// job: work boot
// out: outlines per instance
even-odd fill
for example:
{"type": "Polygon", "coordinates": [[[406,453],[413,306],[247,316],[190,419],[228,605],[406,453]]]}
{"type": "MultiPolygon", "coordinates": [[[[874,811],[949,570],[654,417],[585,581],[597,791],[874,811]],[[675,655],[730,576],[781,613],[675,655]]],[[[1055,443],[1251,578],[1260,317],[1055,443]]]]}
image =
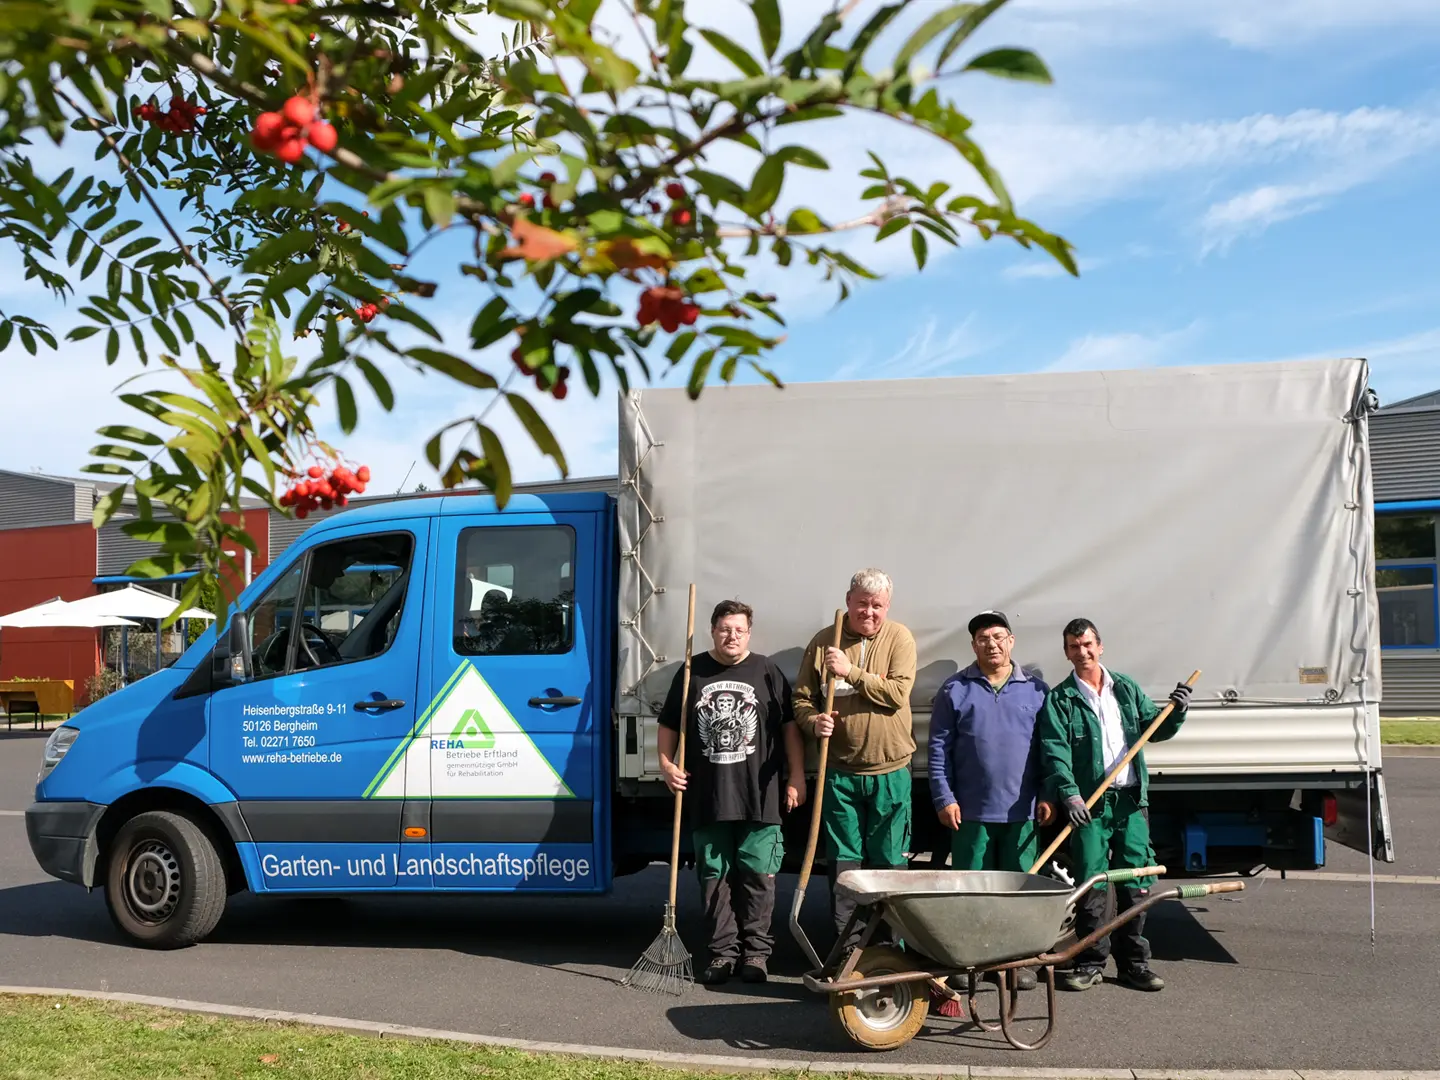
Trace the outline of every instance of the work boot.
{"type": "Polygon", "coordinates": [[[734,973],[734,962],[728,959],[714,958],[700,975],[699,981],[705,985],[719,985],[728,981],[734,973]]]}
{"type": "Polygon", "coordinates": [[[1103,982],[1103,975],[1100,969],[1092,967],[1079,967],[1067,971],[1057,972],[1056,979],[1057,988],[1069,991],[1083,991],[1103,982]]]}
{"type": "Polygon", "coordinates": [[[1146,966],[1123,968],[1118,973],[1118,981],[1124,985],[1138,990],[1150,992],[1158,992],[1164,988],[1164,981],[1146,966]]]}
{"type": "Polygon", "coordinates": [[[762,984],[767,982],[768,976],[765,958],[752,958],[745,960],[740,970],[740,977],[742,982],[752,984],[762,984]]]}

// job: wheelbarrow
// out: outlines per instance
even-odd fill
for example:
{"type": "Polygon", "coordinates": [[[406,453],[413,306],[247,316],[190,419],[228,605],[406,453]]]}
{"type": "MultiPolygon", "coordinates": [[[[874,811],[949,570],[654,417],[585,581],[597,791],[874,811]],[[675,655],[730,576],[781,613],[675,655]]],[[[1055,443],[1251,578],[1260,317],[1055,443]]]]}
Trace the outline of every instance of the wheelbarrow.
{"type": "Polygon", "coordinates": [[[1245,889],[1242,881],[1182,885],[1152,893],[1090,935],[1055,952],[1068,913],[1086,891],[1102,882],[1117,884],[1166,873],[1163,865],[1097,874],[1075,889],[1048,876],[1015,872],[855,870],[840,874],[835,886],[855,900],[855,911],[824,962],[820,961],[807,939],[800,943],[817,967],[803,977],[809,991],[828,995],[832,1014],[851,1040],[869,1050],[890,1050],[904,1045],[920,1031],[929,1012],[931,981],[961,976],[966,982],[970,1019],[984,1031],[1000,1031],[1009,1044],[1018,1050],[1035,1050],[1047,1045],[1055,1028],[1055,966],[1068,963],[1090,945],[1154,905],[1168,899],[1192,899],[1245,889]],[[1020,968],[1041,968],[1046,988],[1045,1029],[1034,1042],[1022,1042],[1013,1029],[1019,992],[1011,973],[1020,968]],[[976,1006],[977,981],[988,973],[995,973],[999,994],[998,1024],[981,1019],[976,1006]],[[905,948],[869,945],[881,923],[890,923],[905,948]],[[863,922],[857,945],[846,950],[844,944],[863,922]]]}

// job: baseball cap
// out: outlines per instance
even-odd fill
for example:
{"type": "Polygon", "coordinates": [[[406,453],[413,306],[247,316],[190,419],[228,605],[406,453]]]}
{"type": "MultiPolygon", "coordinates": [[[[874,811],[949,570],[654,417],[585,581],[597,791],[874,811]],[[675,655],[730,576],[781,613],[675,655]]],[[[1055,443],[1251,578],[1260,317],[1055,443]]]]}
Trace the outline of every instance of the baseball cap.
{"type": "Polygon", "coordinates": [[[973,637],[979,630],[990,627],[999,626],[1003,627],[1007,630],[1013,631],[1007,617],[1003,612],[996,610],[986,610],[972,617],[968,624],[968,632],[973,637]]]}

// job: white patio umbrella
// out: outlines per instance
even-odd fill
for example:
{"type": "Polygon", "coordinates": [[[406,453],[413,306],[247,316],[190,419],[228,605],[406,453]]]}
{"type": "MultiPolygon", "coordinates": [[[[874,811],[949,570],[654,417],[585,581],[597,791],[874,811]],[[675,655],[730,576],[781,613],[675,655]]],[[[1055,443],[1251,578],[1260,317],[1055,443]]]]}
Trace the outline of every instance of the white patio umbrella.
{"type": "Polygon", "coordinates": [[[139,626],[138,622],[114,615],[77,610],[75,604],[65,602],[57,598],[0,617],[0,628],[93,628],[113,626],[139,626]]]}
{"type": "MultiPolygon", "coordinates": [[[[129,585],[124,588],[84,598],[70,603],[67,607],[78,613],[134,619],[164,619],[176,612],[177,602],[173,597],[134,585],[129,585]]],[[[176,618],[213,620],[216,616],[207,610],[191,607],[178,612],[176,618]]]]}

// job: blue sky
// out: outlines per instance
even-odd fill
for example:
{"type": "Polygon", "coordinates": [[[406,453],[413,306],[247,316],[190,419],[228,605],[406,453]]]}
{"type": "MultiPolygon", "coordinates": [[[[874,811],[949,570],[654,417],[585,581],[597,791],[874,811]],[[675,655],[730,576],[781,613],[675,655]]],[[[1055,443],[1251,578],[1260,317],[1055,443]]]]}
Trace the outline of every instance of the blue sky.
{"type": "MultiPolygon", "coordinates": [[[[835,309],[832,288],[803,273],[782,275],[758,267],[753,279],[779,292],[792,324],[772,364],[787,381],[1088,369],[1363,355],[1372,359],[1374,385],[1385,403],[1440,387],[1440,216],[1435,212],[1440,181],[1440,5],[1430,0],[1165,0],[1013,0],[974,45],[1022,44],[1040,51],[1057,79],[1049,88],[967,76],[949,82],[952,98],[976,120],[976,136],[1006,177],[1021,212],[1075,243],[1083,272],[1079,280],[1055,273],[1046,256],[1003,241],[969,242],[915,274],[904,236],[879,247],[859,235],[846,238],[848,249],[888,274],[835,309]]],[[[95,350],[73,346],[56,360],[38,365],[12,347],[0,364],[23,419],[0,427],[0,467],[74,473],[83,465],[94,427],[127,419],[108,394],[125,372],[105,372],[95,350]]],[[[833,221],[860,211],[858,171],[868,145],[916,181],[947,180],[958,190],[980,190],[972,173],[948,151],[879,121],[845,122],[843,139],[818,129],[814,144],[831,159],[832,173],[794,172],[783,199],[814,206],[833,221]]],[[[372,465],[381,489],[433,481],[421,451],[432,430],[484,403],[461,401],[452,387],[402,374],[401,404],[392,417],[371,406],[345,448],[372,465]]],[[[580,394],[545,407],[579,476],[613,471],[615,402],[609,386],[599,402],[580,394]]],[[[550,478],[556,471],[503,423],[521,479],[550,478]]],[[[827,0],[781,0],[790,39],[829,5],[827,0]]],[[[470,297],[444,292],[441,323],[468,324],[470,297]]],[[[725,17],[734,0],[714,0],[715,22],[743,39],[748,16],[725,17]]],[[[12,307],[18,296],[0,285],[0,302],[12,307]]],[[[899,26],[875,55],[898,45],[899,26]]]]}

